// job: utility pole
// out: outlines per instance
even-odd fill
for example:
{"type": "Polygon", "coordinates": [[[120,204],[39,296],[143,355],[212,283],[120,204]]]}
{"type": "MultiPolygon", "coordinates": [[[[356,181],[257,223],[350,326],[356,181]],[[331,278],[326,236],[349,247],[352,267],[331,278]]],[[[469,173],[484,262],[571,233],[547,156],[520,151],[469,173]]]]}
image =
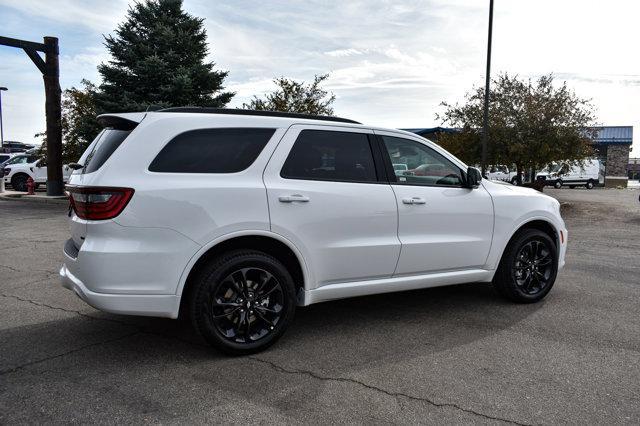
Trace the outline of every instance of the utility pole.
{"type": "MultiPolygon", "coordinates": [[[[4,151],[3,150],[4,142],[3,128],[2,111],[2,92],[9,90],[5,87],[0,87],[0,152],[4,151]]],[[[0,180],[1,178],[3,181],[3,177],[0,176],[0,180]]]]}
{"type": "Polygon", "coordinates": [[[483,177],[486,176],[487,158],[487,143],[489,127],[489,106],[490,84],[490,75],[491,55],[492,37],[493,15],[493,8],[494,0],[490,0],[489,16],[488,37],[487,57],[486,68],[486,82],[485,87],[484,112],[482,142],[482,158],[481,165],[483,177]]]}
{"type": "Polygon", "coordinates": [[[39,43],[0,36],[0,45],[19,48],[23,49],[43,75],[45,91],[46,129],[47,151],[47,196],[63,195],[62,154],[61,102],[61,90],[59,82],[59,53],[58,38],[44,36],[44,43],[39,43]],[[44,61],[38,52],[42,52],[46,55],[44,61]]]}

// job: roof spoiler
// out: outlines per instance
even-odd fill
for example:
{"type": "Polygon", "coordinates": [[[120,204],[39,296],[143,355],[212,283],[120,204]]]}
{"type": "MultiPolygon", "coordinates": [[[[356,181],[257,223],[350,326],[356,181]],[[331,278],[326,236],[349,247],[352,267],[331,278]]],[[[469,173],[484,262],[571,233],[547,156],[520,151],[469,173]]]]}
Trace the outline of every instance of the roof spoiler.
{"type": "Polygon", "coordinates": [[[146,116],[146,112],[139,113],[130,113],[108,114],[102,114],[97,117],[98,122],[104,127],[108,127],[113,128],[117,130],[125,130],[129,131],[134,129],[144,118],[146,116]]]}

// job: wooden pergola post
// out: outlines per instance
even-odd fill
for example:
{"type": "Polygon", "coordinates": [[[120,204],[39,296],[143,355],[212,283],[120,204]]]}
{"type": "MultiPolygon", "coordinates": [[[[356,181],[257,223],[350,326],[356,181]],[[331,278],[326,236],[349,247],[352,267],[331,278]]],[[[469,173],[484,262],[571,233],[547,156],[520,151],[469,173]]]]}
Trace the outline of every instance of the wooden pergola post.
{"type": "Polygon", "coordinates": [[[44,43],[33,42],[0,36],[0,45],[14,47],[23,49],[43,75],[45,91],[46,133],[47,151],[47,195],[54,196],[63,195],[64,187],[62,169],[62,139],[61,116],[61,90],[59,82],[59,52],[58,39],[54,37],[44,37],[44,43]],[[43,52],[45,56],[44,61],[38,52],[43,52]]]}

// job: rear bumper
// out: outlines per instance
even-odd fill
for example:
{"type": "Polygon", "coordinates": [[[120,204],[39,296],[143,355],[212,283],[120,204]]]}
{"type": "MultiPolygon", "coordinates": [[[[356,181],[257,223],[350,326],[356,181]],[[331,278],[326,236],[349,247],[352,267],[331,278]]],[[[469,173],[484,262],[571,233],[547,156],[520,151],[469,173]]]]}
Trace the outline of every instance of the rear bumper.
{"type": "Polygon", "coordinates": [[[119,314],[163,317],[176,319],[178,315],[180,303],[180,298],[175,295],[157,295],[115,294],[99,293],[88,290],[86,286],[75,276],[72,274],[65,264],[59,271],[62,286],[75,292],[75,294],[88,304],[97,309],[107,312],[119,314]]]}

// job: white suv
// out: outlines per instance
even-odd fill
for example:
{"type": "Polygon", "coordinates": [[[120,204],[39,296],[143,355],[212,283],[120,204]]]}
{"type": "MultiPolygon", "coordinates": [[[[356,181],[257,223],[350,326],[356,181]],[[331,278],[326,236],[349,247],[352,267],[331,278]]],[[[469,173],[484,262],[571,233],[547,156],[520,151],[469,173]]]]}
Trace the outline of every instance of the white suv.
{"type": "Polygon", "coordinates": [[[530,189],[483,181],[477,169],[469,168],[442,148],[412,133],[363,125],[346,119],[239,110],[213,110],[194,108],[172,108],[155,112],[100,115],[105,129],[87,149],[70,179],[70,225],[72,237],[64,246],[65,262],[60,271],[62,283],[95,308],[115,313],[175,318],[186,314],[206,341],[228,353],[245,354],[266,348],[282,335],[291,322],[297,306],[350,297],[471,282],[492,282],[500,294],[516,302],[537,302],[549,292],[564,261],[568,235],[556,200],[530,189]]]}

